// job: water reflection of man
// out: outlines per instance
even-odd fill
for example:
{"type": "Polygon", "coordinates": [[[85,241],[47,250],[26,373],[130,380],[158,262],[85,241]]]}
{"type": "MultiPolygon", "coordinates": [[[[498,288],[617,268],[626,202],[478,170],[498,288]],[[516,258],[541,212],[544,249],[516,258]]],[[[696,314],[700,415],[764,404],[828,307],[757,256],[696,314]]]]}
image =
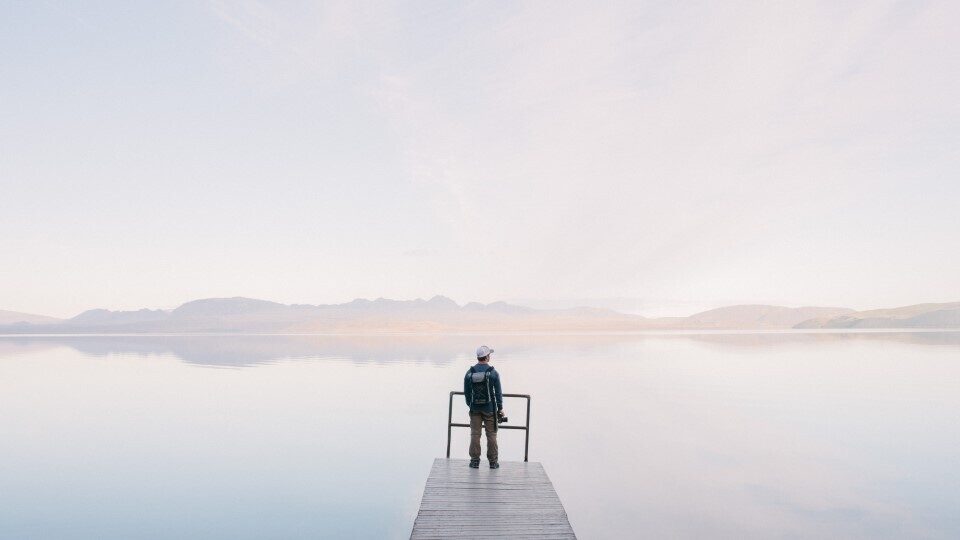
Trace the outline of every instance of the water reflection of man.
{"type": "Polygon", "coordinates": [[[479,468],[481,451],[480,436],[482,427],[486,434],[487,444],[487,456],[491,469],[499,468],[497,434],[498,416],[503,416],[501,383],[499,373],[489,364],[490,355],[495,351],[484,344],[476,350],[477,364],[470,368],[464,378],[464,390],[465,398],[470,410],[471,439],[469,449],[470,460],[469,467],[479,468]]]}

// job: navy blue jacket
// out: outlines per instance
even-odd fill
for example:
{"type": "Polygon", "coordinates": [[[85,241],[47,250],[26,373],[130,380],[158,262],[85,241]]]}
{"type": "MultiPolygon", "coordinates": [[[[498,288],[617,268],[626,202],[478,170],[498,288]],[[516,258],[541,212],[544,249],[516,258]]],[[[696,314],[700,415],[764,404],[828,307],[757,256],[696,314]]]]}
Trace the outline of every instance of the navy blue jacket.
{"type": "Polygon", "coordinates": [[[502,402],[503,398],[499,373],[495,370],[493,366],[486,364],[477,363],[472,369],[474,371],[468,370],[464,377],[464,394],[467,405],[470,406],[471,411],[475,411],[492,413],[498,410],[502,409],[502,402]],[[471,378],[472,372],[482,372],[488,370],[491,372],[487,375],[491,383],[495,396],[494,401],[485,405],[473,405],[472,383],[471,378]],[[496,403],[496,410],[494,407],[494,402],[496,403]]]}

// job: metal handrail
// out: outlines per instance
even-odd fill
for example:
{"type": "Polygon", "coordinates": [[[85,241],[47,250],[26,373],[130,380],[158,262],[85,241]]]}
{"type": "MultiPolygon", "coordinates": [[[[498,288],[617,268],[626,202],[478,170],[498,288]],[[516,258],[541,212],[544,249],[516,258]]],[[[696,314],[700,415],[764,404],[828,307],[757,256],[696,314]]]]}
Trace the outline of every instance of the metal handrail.
{"type": "MultiPolygon", "coordinates": [[[[498,425],[496,429],[513,429],[525,431],[524,458],[524,462],[528,461],[529,436],[530,414],[530,407],[531,397],[527,394],[502,394],[503,397],[520,398],[526,399],[526,422],[524,426],[516,426],[498,425]]],[[[452,427],[470,427],[470,424],[456,423],[452,422],[452,417],[453,395],[464,395],[464,392],[452,391],[449,393],[448,416],[447,443],[446,458],[450,458],[451,444],[452,427]]]]}

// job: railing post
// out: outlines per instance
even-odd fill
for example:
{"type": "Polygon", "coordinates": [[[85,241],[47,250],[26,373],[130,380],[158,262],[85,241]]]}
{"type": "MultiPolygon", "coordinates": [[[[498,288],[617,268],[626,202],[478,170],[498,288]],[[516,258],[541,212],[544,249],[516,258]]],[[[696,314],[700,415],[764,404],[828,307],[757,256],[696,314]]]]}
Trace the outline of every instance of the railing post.
{"type": "Polygon", "coordinates": [[[451,441],[452,419],[452,403],[455,392],[450,392],[449,396],[448,411],[448,419],[447,440],[446,457],[448,460],[450,456],[451,446],[451,441]]]}
{"type": "Polygon", "coordinates": [[[529,438],[530,434],[530,420],[531,398],[527,395],[526,402],[526,420],[525,439],[524,462],[528,461],[529,438]]]}

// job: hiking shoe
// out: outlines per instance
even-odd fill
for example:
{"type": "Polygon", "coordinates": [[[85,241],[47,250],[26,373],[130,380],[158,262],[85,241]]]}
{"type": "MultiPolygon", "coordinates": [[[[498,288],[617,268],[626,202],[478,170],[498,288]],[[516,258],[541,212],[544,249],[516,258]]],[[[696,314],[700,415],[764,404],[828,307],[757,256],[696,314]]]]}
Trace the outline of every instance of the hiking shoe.
{"type": "Polygon", "coordinates": [[[474,468],[479,468],[479,464],[480,462],[479,458],[475,458],[470,460],[469,467],[474,468]]]}
{"type": "Polygon", "coordinates": [[[491,461],[490,464],[490,468],[493,469],[498,469],[500,466],[498,462],[496,461],[491,461]]]}

